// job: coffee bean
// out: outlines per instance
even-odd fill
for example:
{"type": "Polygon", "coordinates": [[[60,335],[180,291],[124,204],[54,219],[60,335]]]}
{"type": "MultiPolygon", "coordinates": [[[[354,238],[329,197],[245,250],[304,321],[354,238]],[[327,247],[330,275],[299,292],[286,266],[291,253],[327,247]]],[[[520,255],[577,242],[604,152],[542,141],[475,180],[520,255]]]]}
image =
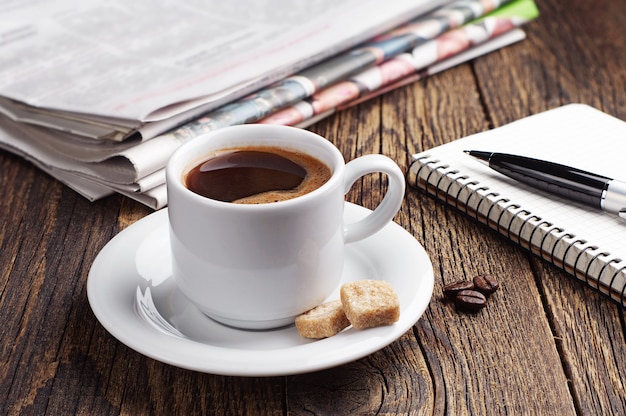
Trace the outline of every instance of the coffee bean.
{"type": "Polygon", "coordinates": [[[460,291],[465,290],[470,290],[474,289],[474,283],[471,281],[467,281],[458,281],[447,284],[443,286],[443,293],[447,298],[454,299],[460,291]]]}
{"type": "Polygon", "coordinates": [[[463,290],[458,292],[455,298],[455,303],[457,308],[463,310],[471,312],[476,312],[485,307],[487,300],[485,296],[481,293],[475,290],[463,290]]]}
{"type": "Polygon", "coordinates": [[[499,284],[495,278],[488,274],[481,274],[483,275],[478,275],[473,278],[473,282],[475,289],[488,296],[493,293],[499,288],[499,284]]]}

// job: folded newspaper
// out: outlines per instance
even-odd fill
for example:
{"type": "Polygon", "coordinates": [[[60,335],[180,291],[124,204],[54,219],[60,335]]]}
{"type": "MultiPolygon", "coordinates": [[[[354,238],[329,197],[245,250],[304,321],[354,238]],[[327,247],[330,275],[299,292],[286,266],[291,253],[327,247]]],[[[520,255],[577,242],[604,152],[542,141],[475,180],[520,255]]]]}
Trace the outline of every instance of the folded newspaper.
{"type": "Polygon", "coordinates": [[[146,123],[172,118],[176,121],[192,118],[283,78],[449,1],[445,0],[388,0],[382,8],[378,0],[315,0],[303,2],[284,0],[197,1],[103,0],[80,2],[73,0],[50,0],[45,2],[17,1],[0,2],[0,91],[2,112],[15,119],[73,131],[78,134],[96,138],[122,139],[146,123]]]}
{"type": "Polygon", "coordinates": [[[295,3],[278,0],[249,2],[250,8],[214,2],[215,7],[193,8],[193,2],[151,6],[141,1],[122,7],[115,2],[93,2],[81,7],[68,8],[71,2],[55,0],[29,18],[27,4],[0,7],[0,146],[25,158],[92,201],[117,191],[156,209],[166,206],[164,166],[172,152],[188,139],[223,126],[255,122],[306,126],[333,112],[407,82],[419,79],[523,39],[524,33],[517,28],[538,15],[533,0],[387,1],[382,9],[376,1],[327,1],[295,3]],[[75,35],[97,25],[110,28],[81,39],[75,35]],[[354,29],[346,30],[340,22],[360,20],[354,29]],[[106,61],[106,54],[118,56],[122,62],[106,61]],[[141,23],[131,19],[137,13],[141,23]],[[245,14],[235,13],[240,7],[245,14]],[[253,33],[257,40],[250,44],[253,33]]]}

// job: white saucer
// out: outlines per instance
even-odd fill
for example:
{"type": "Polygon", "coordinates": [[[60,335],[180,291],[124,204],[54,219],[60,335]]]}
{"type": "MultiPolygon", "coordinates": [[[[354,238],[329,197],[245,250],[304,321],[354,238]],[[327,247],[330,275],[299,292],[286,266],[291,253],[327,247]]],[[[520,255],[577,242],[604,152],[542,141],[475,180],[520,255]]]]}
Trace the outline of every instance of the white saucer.
{"type": "MultiPolygon", "coordinates": [[[[383,279],[390,282],[399,296],[401,313],[399,321],[390,326],[361,330],[350,328],[330,338],[319,340],[310,340],[300,337],[293,325],[281,329],[265,331],[249,331],[230,328],[212,321],[187,301],[176,287],[171,276],[167,208],[152,214],[129,226],[110,241],[97,256],[89,273],[87,288],[90,305],[98,320],[116,338],[131,348],[151,358],[179,367],[214,374],[244,376],[277,376],[315,371],[343,364],[361,358],[386,346],[401,336],[414,325],[426,308],[431,298],[434,280],[432,265],[422,246],[406,231],[396,223],[391,223],[378,233],[366,239],[346,246],[346,259],[342,282],[364,279],[383,279]]],[[[347,202],[344,216],[351,222],[366,215],[370,210],[347,202]]],[[[338,290],[329,298],[338,299],[338,290]]]]}

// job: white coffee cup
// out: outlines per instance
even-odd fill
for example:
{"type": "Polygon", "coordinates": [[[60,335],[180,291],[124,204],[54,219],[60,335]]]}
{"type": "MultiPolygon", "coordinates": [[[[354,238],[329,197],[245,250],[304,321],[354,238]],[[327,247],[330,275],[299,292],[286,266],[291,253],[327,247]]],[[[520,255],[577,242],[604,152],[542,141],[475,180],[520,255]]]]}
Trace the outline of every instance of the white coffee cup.
{"type": "Polygon", "coordinates": [[[323,302],[336,288],[341,278],[344,258],[344,245],[368,237],[388,224],[400,208],[405,190],[404,176],[398,166],[388,157],[381,155],[365,155],[345,164],[341,153],[330,141],[309,131],[291,127],[253,124],[223,128],[191,140],[175,151],[166,167],[173,274],[180,291],[206,315],[219,322],[233,327],[249,329],[266,329],[284,326],[293,322],[296,316],[323,302]],[[211,157],[216,151],[247,146],[270,146],[287,148],[311,155],[328,166],[333,174],[327,182],[310,193],[286,201],[248,205],[213,200],[195,193],[185,186],[185,176],[194,167],[211,157]],[[388,179],[388,188],[384,199],[373,212],[359,222],[343,224],[344,196],[359,177],[376,172],[385,173],[388,179]]]}

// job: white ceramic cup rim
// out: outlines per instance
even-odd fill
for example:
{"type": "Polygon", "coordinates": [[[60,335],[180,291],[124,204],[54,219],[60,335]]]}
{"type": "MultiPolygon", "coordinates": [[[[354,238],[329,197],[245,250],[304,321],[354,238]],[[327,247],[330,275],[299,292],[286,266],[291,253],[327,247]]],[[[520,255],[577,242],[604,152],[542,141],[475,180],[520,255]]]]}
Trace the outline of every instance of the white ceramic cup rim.
{"type": "Polygon", "coordinates": [[[331,188],[337,186],[335,182],[343,180],[341,173],[345,167],[343,156],[333,144],[321,136],[309,131],[294,127],[256,124],[257,125],[240,125],[228,127],[201,135],[184,144],[173,153],[166,167],[166,175],[173,179],[167,184],[176,188],[195,203],[222,209],[250,211],[276,210],[282,207],[290,209],[295,205],[302,204],[331,188]],[[331,171],[331,177],[324,184],[308,193],[290,199],[273,202],[254,204],[238,204],[212,199],[198,194],[188,189],[185,183],[185,177],[191,169],[211,158],[211,152],[248,146],[263,148],[279,147],[307,154],[316,158],[326,165],[331,171]],[[213,145],[205,138],[209,137],[218,138],[225,135],[233,135],[238,132],[247,139],[235,139],[227,144],[213,145]],[[308,150],[315,144],[327,154],[328,158],[323,159],[308,150]],[[247,137],[252,132],[263,132],[263,139],[255,139],[247,137]],[[299,135],[303,140],[287,139],[287,135],[292,136],[299,135]],[[278,139],[271,136],[278,132],[284,136],[278,139]]]}

